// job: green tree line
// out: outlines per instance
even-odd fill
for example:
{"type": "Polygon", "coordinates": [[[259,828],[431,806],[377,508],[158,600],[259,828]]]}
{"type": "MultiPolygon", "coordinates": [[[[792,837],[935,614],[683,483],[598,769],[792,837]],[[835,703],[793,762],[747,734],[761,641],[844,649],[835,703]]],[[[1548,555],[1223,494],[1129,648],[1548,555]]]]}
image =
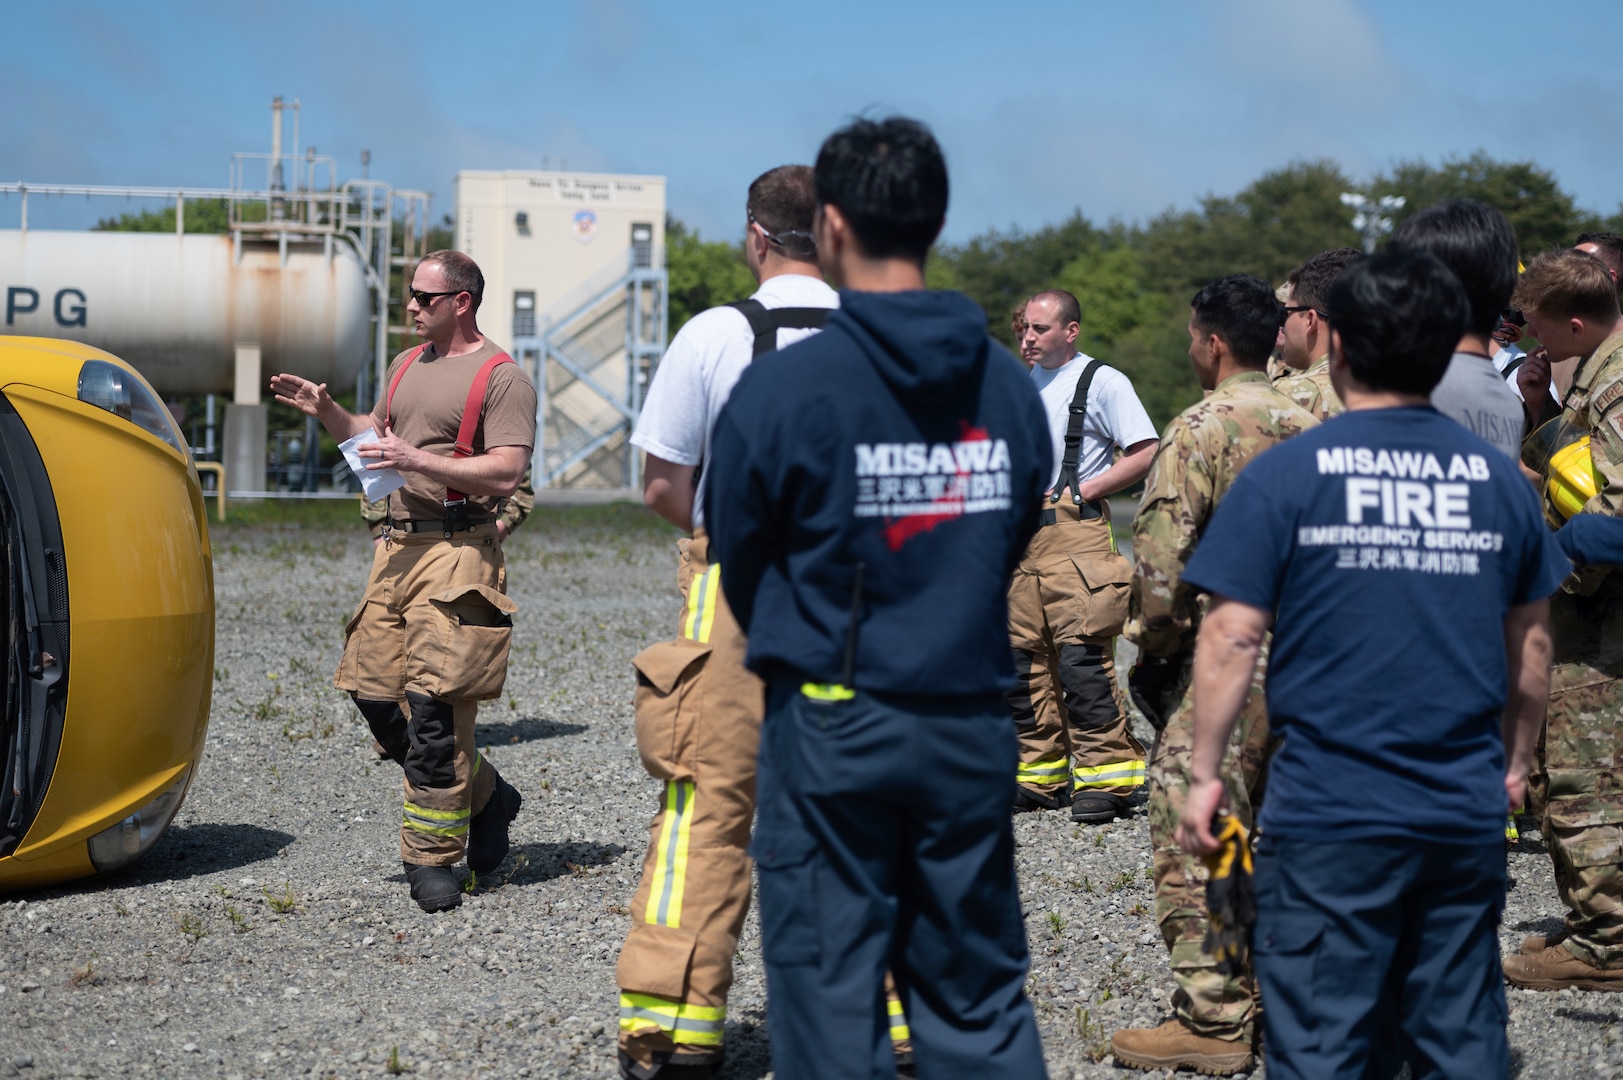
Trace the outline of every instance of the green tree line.
{"type": "MultiPolygon", "coordinates": [[[[1550,172],[1531,162],[1500,162],[1480,152],[1434,165],[1410,160],[1358,183],[1331,160],[1297,162],[1269,172],[1231,196],[1206,195],[1190,210],[1169,210],[1142,223],[1094,223],[1079,211],[1064,221],[1028,231],[990,231],[961,244],[939,245],[927,268],[931,286],[962,290],[986,311],[992,334],[1012,346],[1011,313],[1024,299],[1044,288],[1064,288],[1078,296],[1082,310],[1080,347],[1128,373],[1153,419],[1160,426],[1201,396],[1187,359],[1188,302],[1201,286],[1228,273],[1251,273],[1278,285],[1306,257],[1328,248],[1363,244],[1340,197],[1343,192],[1403,196],[1406,205],[1393,215],[1395,221],[1440,200],[1474,197],[1502,210],[1515,230],[1524,260],[1541,251],[1570,244],[1579,232],[1600,229],[1623,233],[1623,209],[1607,218],[1581,209],[1550,172]]],[[[696,311],[748,295],[753,289],[738,243],[704,241],[674,220],[666,227],[673,332],[696,311]]]]}

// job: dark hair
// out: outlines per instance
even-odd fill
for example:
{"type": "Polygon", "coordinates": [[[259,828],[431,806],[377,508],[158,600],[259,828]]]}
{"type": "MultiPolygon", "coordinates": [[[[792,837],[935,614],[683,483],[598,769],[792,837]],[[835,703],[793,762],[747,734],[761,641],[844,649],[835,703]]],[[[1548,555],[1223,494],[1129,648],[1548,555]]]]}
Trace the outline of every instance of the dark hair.
{"type": "Polygon", "coordinates": [[[482,273],[474,260],[461,252],[449,249],[442,249],[427,253],[418,264],[432,262],[439,266],[448,289],[470,293],[473,311],[477,312],[481,302],[485,283],[482,273]]]}
{"type": "Polygon", "coordinates": [[[1288,281],[1292,306],[1309,307],[1322,312],[1330,286],[1351,262],[1364,257],[1365,253],[1356,248],[1343,247],[1326,250],[1310,257],[1289,274],[1288,281]]]}
{"type": "Polygon", "coordinates": [[[948,178],[945,160],[931,131],[921,122],[903,117],[892,117],[881,120],[859,119],[830,135],[821,146],[815,168],[817,202],[836,206],[850,226],[864,254],[874,258],[902,258],[922,263],[943,225],[948,201],[948,178]]]}
{"type": "Polygon", "coordinates": [[[788,258],[815,262],[817,249],[811,230],[816,208],[816,195],[813,169],[805,165],[784,165],[761,174],[749,186],[746,205],[747,214],[766,231],[769,240],[788,258]]]}
{"type": "Polygon", "coordinates": [[[1464,198],[1425,207],[1402,222],[1394,232],[1390,247],[1429,253],[1442,261],[1454,273],[1469,303],[1469,315],[1465,332],[1490,336],[1498,326],[1500,314],[1505,308],[1516,283],[1518,261],[1516,236],[1507,219],[1497,210],[1477,200],[1464,198]]]}
{"type": "Polygon", "coordinates": [[[1259,369],[1264,368],[1273,349],[1284,312],[1272,286],[1255,276],[1235,274],[1226,276],[1203,287],[1191,300],[1194,326],[1202,332],[1220,337],[1239,366],[1259,369]]]}
{"type": "Polygon", "coordinates": [[[1618,276],[1619,287],[1623,287],[1623,237],[1607,232],[1583,232],[1576,238],[1573,247],[1590,242],[1600,249],[1596,254],[1612,273],[1618,276]]]}
{"type": "Polygon", "coordinates": [[[1340,337],[1341,351],[1354,378],[1370,390],[1429,395],[1444,374],[1466,326],[1470,303],[1457,276],[1436,256],[1409,248],[1397,247],[1352,263],[1331,286],[1326,303],[1331,326],[1340,337]]]}
{"type": "Polygon", "coordinates": [[[1027,304],[1040,300],[1048,300],[1055,303],[1059,322],[1061,326],[1080,322],[1081,310],[1079,301],[1071,292],[1059,289],[1051,289],[1039,292],[1031,297],[1027,304]]]}

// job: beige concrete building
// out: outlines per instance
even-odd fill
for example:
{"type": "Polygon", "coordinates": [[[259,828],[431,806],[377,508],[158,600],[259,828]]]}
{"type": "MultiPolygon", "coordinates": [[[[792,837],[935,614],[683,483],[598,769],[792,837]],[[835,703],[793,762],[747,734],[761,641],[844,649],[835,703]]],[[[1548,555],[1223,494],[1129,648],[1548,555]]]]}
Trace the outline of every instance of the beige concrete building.
{"type": "Polygon", "coordinates": [[[480,314],[480,328],[511,350],[535,377],[541,401],[542,446],[536,449],[537,486],[638,487],[636,458],[627,441],[649,372],[664,346],[664,255],[665,179],[659,176],[511,171],[460,171],[456,178],[455,246],[479,262],[487,282],[480,314]]]}

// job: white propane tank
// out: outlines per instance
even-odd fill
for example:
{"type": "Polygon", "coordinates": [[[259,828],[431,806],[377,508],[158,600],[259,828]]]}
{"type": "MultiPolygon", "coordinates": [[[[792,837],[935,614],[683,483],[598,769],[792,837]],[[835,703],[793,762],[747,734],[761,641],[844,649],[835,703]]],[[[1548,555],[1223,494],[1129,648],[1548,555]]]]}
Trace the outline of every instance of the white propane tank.
{"type": "Polygon", "coordinates": [[[329,385],[334,392],[353,388],[357,372],[369,358],[371,298],[361,262],[349,244],[334,239],[329,250],[322,242],[289,242],[285,267],[277,241],[244,241],[239,262],[230,235],[31,230],[0,230],[0,334],[69,338],[102,348],[133,364],[161,394],[231,393],[234,385],[236,344],[249,341],[260,344],[264,377],[286,370],[329,385]]]}

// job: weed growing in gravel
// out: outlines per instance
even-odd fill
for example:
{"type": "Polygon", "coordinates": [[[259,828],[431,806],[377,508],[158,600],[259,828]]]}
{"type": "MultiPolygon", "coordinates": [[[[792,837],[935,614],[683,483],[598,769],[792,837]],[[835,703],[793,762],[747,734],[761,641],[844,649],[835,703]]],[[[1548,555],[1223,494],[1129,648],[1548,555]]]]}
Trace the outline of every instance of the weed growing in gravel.
{"type": "Polygon", "coordinates": [[[1108,1045],[1103,1027],[1091,1017],[1091,1011],[1077,1005],[1076,1010],[1076,1029],[1078,1037],[1083,1044],[1084,1053],[1095,1063],[1102,1061],[1108,1052],[1108,1045]]]}
{"type": "Polygon", "coordinates": [[[410,1070],[408,1066],[402,1063],[399,1054],[399,1048],[397,1044],[392,1046],[388,1060],[385,1065],[386,1071],[393,1075],[399,1075],[410,1070]]]}
{"type": "Polygon", "coordinates": [[[1105,835],[1101,832],[1096,832],[1093,837],[1093,846],[1096,848],[1103,848],[1105,845],[1105,835]]]}
{"type": "Polygon", "coordinates": [[[1131,871],[1123,871],[1106,887],[1109,892],[1118,892],[1130,887],[1135,883],[1137,875],[1131,871]]]}
{"type": "Polygon", "coordinates": [[[113,903],[113,910],[115,914],[121,917],[127,917],[130,913],[130,909],[116,899],[113,903]]]}
{"type": "Polygon", "coordinates": [[[98,985],[102,980],[96,973],[94,964],[97,954],[92,954],[91,958],[80,968],[75,968],[69,978],[68,985],[73,988],[98,985]]]}
{"type": "Polygon", "coordinates": [[[1052,937],[1063,940],[1066,925],[1066,921],[1059,912],[1051,910],[1047,912],[1047,919],[1052,937]]]}
{"type": "Polygon", "coordinates": [[[625,916],[631,914],[631,908],[627,905],[618,903],[611,901],[605,902],[605,911],[611,914],[625,916]]]}
{"type": "Polygon", "coordinates": [[[1136,987],[1144,985],[1148,980],[1148,975],[1143,974],[1135,975],[1124,969],[1125,957],[1117,956],[1111,960],[1109,969],[1100,981],[1100,991],[1099,1002],[1103,1003],[1113,999],[1119,993],[1126,994],[1136,987]]]}
{"type": "Polygon", "coordinates": [[[282,734],[289,742],[298,742],[306,739],[329,738],[335,733],[335,725],[330,721],[320,725],[315,717],[311,717],[308,722],[308,728],[296,725],[295,721],[291,719],[284,720],[282,726],[282,734]]]}
{"type": "Polygon", "coordinates": [[[250,707],[249,713],[255,720],[264,721],[273,721],[282,717],[283,707],[277,700],[281,693],[280,685],[273,685],[271,689],[261,700],[250,707]]]}
{"type": "Polygon", "coordinates": [[[505,888],[521,870],[528,866],[530,858],[526,855],[518,855],[514,860],[512,868],[504,879],[500,888],[505,888]]]}
{"type": "Polygon", "coordinates": [[[223,682],[229,679],[230,673],[228,668],[220,667],[215,667],[214,672],[214,677],[217,682],[223,682]]]}
{"type": "Polygon", "coordinates": [[[234,906],[227,904],[224,910],[225,916],[231,923],[235,931],[239,933],[245,933],[252,929],[252,925],[234,906]]]}
{"type": "Polygon", "coordinates": [[[1150,910],[1141,902],[1137,902],[1128,910],[1127,915],[1144,917],[1150,915],[1150,910]]]}
{"type": "Polygon", "coordinates": [[[268,889],[262,889],[267,905],[275,914],[289,914],[297,909],[297,899],[291,888],[290,882],[284,882],[285,891],[283,896],[276,896],[270,893],[268,889]]]}
{"type": "Polygon", "coordinates": [[[461,889],[466,894],[472,894],[476,891],[478,884],[478,877],[477,872],[470,870],[468,878],[462,882],[461,889]]]}
{"type": "Polygon", "coordinates": [[[204,937],[209,936],[211,932],[207,929],[195,915],[189,913],[178,917],[177,922],[182,934],[190,939],[191,944],[194,948],[204,937]]]}

